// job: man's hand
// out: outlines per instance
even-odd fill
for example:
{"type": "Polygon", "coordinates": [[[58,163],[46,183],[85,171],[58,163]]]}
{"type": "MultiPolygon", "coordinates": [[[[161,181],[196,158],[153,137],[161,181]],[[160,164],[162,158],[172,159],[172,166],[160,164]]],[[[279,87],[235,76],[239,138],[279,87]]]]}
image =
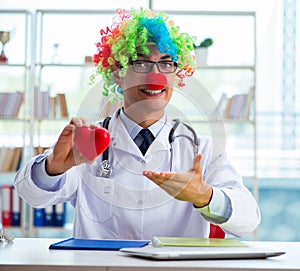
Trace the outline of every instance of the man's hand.
{"type": "Polygon", "coordinates": [[[188,201],[193,203],[197,207],[203,207],[209,204],[212,196],[212,187],[204,182],[202,176],[202,169],[200,163],[202,157],[199,153],[194,159],[192,168],[186,173],[164,172],[159,173],[151,171],[144,171],[143,175],[147,177],[158,185],[163,189],[169,194],[179,200],[188,201]]]}
{"type": "Polygon", "coordinates": [[[65,172],[72,167],[79,164],[84,163],[90,163],[94,161],[87,160],[77,149],[73,143],[73,135],[76,128],[79,127],[84,126],[93,128],[96,125],[89,125],[84,118],[72,118],[69,124],[65,126],[58,139],[53,149],[53,152],[47,157],[46,164],[46,172],[50,175],[57,175],[65,172]]]}

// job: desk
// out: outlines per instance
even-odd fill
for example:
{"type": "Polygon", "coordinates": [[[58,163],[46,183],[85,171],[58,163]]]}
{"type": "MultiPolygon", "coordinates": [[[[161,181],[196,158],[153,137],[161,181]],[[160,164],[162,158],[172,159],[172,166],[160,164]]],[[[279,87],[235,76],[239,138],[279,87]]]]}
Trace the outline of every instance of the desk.
{"type": "Polygon", "coordinates": [[[46,271],[50,270],[61,271],[75,271],[79,270],[90,271],[148,271],[152,270],[175,271],[185,271],[208,270],[212,271],[235,270],[233,271],[244,270],[250,271],[259,270],[300,270],[300,242],[246,242],[251,245],[268,248],[285,250],[287,254],[272,258],[260,260],[204,260],[174,261],[159,261],[136,258],[124,255],[117,251],[94,251],[72,250],[48,250],[50,244],[60,241],[62,239],[26,238],[16,238],[12,244],[6,243],[0,244],[0,271],[15,270],[30,271],[46,271]]]}

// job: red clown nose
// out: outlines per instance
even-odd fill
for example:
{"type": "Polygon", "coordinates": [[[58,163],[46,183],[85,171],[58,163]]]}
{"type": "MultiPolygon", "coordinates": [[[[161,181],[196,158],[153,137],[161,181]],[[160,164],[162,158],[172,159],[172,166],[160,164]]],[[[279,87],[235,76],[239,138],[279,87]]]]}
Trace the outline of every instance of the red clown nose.
{"type": "Polygon", "coordinates": [[[157,73],[152,72],[148,73],[145,80],[147,87],[151,90],[160,90],[164,88],[166,88],[165,87],[167,83],[167,79],[165,75],[161,73],[157,73]]]}

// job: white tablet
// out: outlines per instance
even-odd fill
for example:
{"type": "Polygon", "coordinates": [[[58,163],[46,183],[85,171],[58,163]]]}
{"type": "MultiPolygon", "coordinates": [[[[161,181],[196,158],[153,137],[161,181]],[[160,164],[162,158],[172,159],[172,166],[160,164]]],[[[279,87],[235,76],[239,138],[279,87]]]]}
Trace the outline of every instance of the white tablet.
{"type": "Polygon", "coordinates": [[[258,248],[250,247],[188,247],[174,247],[170,246],[154,247],[150,245],[140,248],[124,248],[120,249],[120,252],[129,255],[146,258],[161,260],[167,260],[200,259],[204,260],[227,259],[263,259],[267,258],[281,255],[286,253],[283,251],[279,251],[267,249],[258,248]]]}

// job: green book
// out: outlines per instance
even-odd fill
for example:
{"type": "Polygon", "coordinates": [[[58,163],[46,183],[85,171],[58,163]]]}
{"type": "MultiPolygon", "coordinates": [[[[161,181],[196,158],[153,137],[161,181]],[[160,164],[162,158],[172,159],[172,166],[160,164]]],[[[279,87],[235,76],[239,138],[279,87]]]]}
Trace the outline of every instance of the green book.
{"type": "Polygon", "coordinates": [[[234,238],[196,238],[174,237],[160,237],[156,236],[152,238],[152,245],[156,247],[165,246],[174,246],[205,247],[247,247],[248,245],[234,238]]]}

